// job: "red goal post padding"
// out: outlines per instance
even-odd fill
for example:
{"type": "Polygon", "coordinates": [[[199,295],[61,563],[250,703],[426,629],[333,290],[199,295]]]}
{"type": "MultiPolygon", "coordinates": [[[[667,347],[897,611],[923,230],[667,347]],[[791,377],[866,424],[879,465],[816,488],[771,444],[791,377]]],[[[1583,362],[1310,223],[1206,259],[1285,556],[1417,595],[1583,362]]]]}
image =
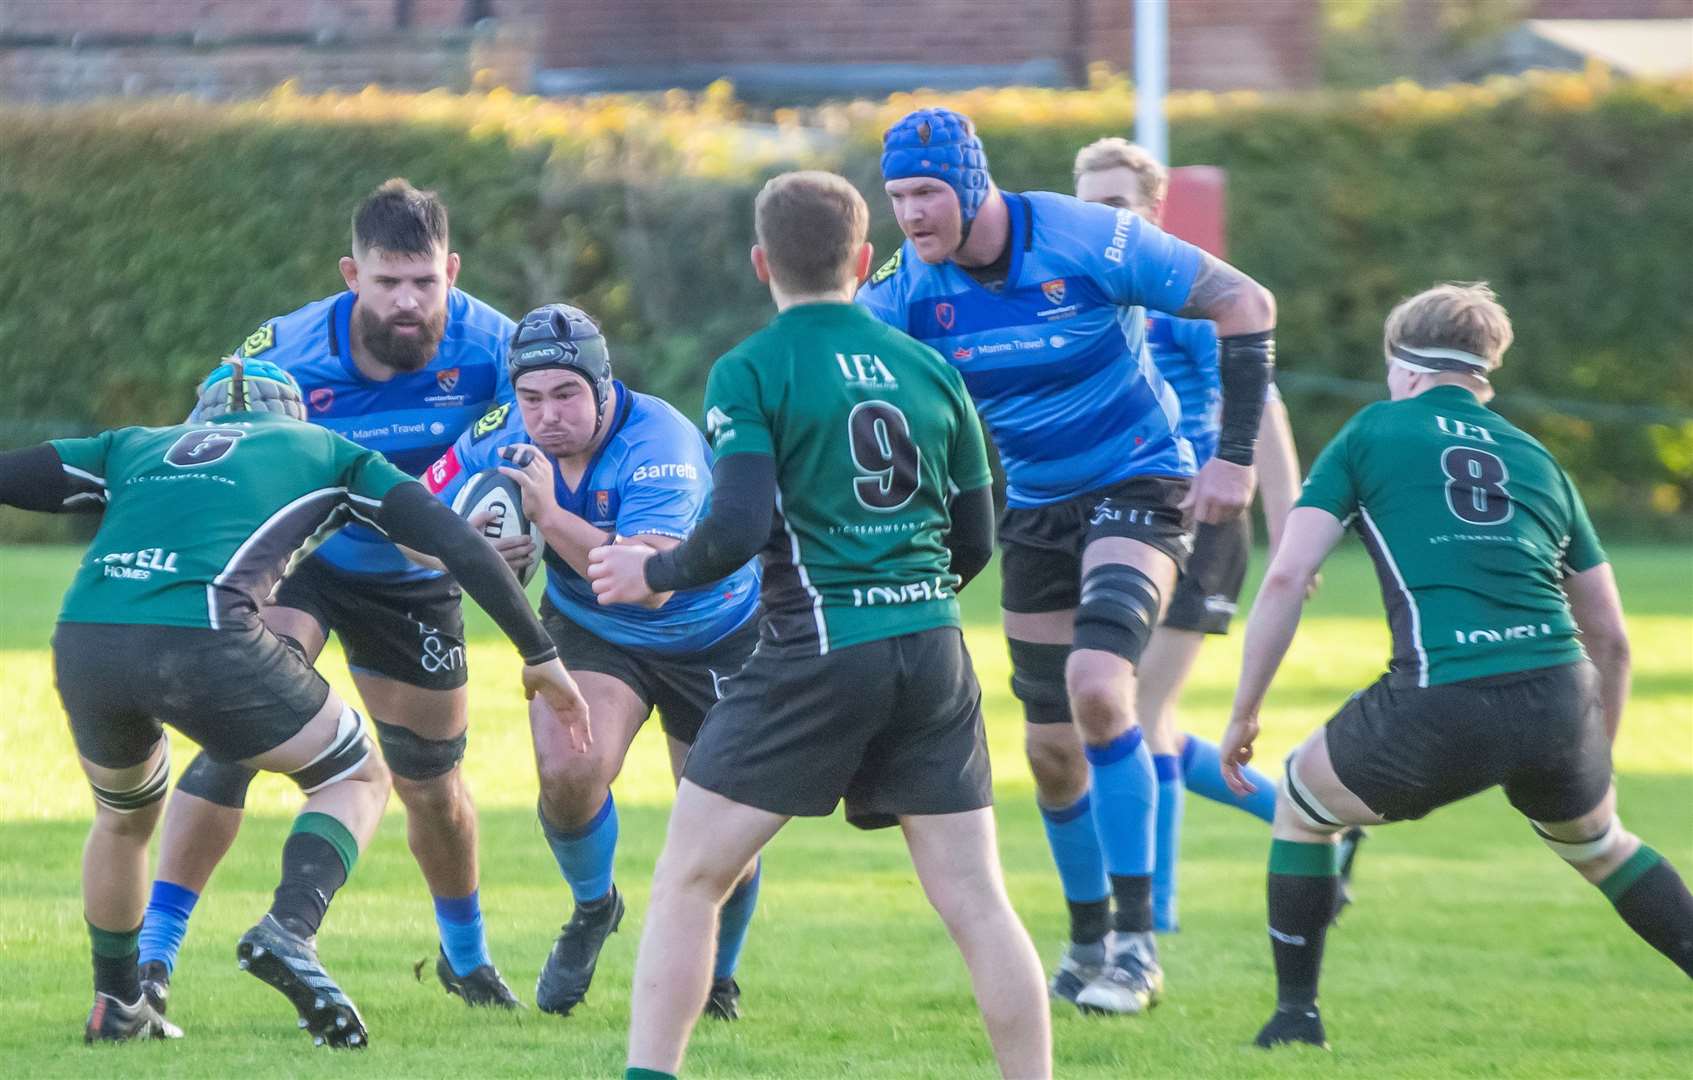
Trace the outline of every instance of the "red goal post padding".
{"type": "Polygon", "coordinates": [[[1170,169],[1169,189],[1163,216],[1163,229],[1199,247],[1218,258],[1226,260],[1226,172],[1216,166],[1194,165],[1170,169]]]}

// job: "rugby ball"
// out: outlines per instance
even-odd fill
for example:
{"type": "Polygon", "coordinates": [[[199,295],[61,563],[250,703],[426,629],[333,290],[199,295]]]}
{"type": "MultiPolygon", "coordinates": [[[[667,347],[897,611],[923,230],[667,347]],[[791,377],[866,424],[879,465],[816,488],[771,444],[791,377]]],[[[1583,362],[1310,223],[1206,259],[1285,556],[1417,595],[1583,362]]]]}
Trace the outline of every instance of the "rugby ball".
{"type": "Polygon", "coordinates": [[[545,541],[538,525],[525,519],[523,510],[521,490],[518,484],[495,469],[489,469],[472,476],[459,491],[452,504],[453,511],[468,520],[482,511],[490,511],[493,517],[480,531],[491,540],[520,536],[527,533],[536,546],[536,556],[519,580],[526,585],[541,563],[540,554],[544,551],[545,541]]]}

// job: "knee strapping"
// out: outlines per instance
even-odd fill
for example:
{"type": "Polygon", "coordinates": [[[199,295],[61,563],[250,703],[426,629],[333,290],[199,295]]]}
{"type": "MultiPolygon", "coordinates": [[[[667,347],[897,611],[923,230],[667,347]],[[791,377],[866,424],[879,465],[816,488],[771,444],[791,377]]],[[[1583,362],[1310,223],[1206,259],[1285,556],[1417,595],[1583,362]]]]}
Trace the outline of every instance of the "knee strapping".
{"type": "Polygon", "coordinates": [[[400,725],[389,724],[372,718],[388,769],[396,776],[407,780],[420,781],[433,779],[452,771],[463,758],[467,742],[467,732],[454,738],[442,740],[427,739],[400,725]]]}
{"type": "Polygon", "coordinates": [[[1074,647],[1107,651],[1137,664],[1147,641],[1157,623],[1160,606],[1160,590],[1149,577],[1137,568],[1121,564],[1108,563],[1096,566],[1083,575],[1079,603],[1075,618],[1074,647]]]}
{"type": "Polygon", "coordinates": [[[310,795],[346,777],[363,765],[372,751],[371,741],[365,732],[362,718],[358,712],[350,706],[344,705],[338,721],[336,733],[328,745],[306,765],[288,774],[306,795],[310,795]]]}
{"type": "Polygon", "coordinates": [[[239,810],[243,809],[248,789],[257,771],[235,762],[218,762],[201,750],[178,780],[178,790],[224,807],[239,810]]]}
{"type": "Polygon", "coordinates": [[[1561,840],[1549,834],[1541,823],[1531,821],[1530,825],[1546,845],[1558,856],[1573,864],[1586,863],[1604,857],[1625,834],[1618,818],[1614,814],[1608,824],[1597,834],[1585,840],[1569,841],[1561,840]]]}
{"type": "Polygon", "coordinates": [[[1012,670],[1011,685],[1014,694],[1024,705],[1027,720],[1032,723],[1068,722],[1068,701],[1065,679],[1065,669],[1070,646],[1061,644],[1046,644],[1008,639],[1012,670]],[[1058,716],[1053,715],[1055,710],[1062,713],[1058,716]]]}
{"type": "Polygon", "coordinates": [[[101,805],[118,813],[127,814],[141,810],[163,799],[168,789],[170,766],[169,742],[167,738],[157,764],[144,779],[132,787],[124,789],[111,789],[90,783],[94,798],[101,805]]]}
{"type": "Polygon", "coordinates": [[[1298,777],[1295,768],[1297,753],[1290,753],[1285,762],[1285,789],[1296,812],[1307,825],[1316,830],[1328,832],[1341,828],[1343,824],[1335,814],[1327,808],[1322,803],[1298,777]]]}

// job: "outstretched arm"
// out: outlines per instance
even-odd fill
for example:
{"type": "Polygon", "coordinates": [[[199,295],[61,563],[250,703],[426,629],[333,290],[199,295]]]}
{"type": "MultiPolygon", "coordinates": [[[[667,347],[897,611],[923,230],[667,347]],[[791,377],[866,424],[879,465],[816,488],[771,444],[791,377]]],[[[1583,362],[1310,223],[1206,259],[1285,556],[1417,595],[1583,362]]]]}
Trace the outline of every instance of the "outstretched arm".
{"type": "Polygon", "coordinates": [[[1254,790],[1241,772],[1252,758],[1253,744],[1259,729],[1258,716],[1264,698],[1294,636],[1310,584],[1321,565],[1345,531],[1340,521],[1326,510],[1300,506],[1289,515],[1283,541],[1252,604],[1246,631],[1241,673],[1230,721],[1221,743],[1224,778],[1232,790],[1244,795],[1254,790]]]}
{"type": "Polygon", "coordinates": [[[532,610],[515,576],[496,550],[466,521],[432,496],[422,484],[409,481],[389,489],[376,512],[373,523],[395,542],[437,558],[516,646],[524,660],[523,683],[530,699],[539,694],[567,729],[576,748],[584,752],[591,741],[587,703],[558,658],[555,646],[532,610]]]}
{"type": "Polygon", "coordinates": [[[590,553],[589,577],[601,605],[646,602],[656,595],[701,586],[730,575],[757,554],[769,537],[773,521],[776,490],[775,458],[764,453],[738,453],[718,458],[714,466],[711,508],[683,542],[664,552],[633,544],[601,546],[590,553]]]}
{"type": "Polygon", "coordinates": [[[0,452],[0,503],[21,509],[44,512],[98,509],[105,505],[106,496],[103,480],[84,474],[85,479],[74,476],[68,471],[58,452],[51,444],[44,443],[24,449],[0,452]]]}

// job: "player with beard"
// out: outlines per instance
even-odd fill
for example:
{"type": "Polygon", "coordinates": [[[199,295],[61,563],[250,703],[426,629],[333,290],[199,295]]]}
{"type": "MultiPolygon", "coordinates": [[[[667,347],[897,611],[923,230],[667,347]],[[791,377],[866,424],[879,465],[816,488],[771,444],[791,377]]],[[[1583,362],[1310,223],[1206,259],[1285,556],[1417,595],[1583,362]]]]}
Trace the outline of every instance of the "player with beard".
{"type": "MultiPolygon", "coordinates": [[[[355,522],[330,535],[282,581],[262,615],[269,630],[311,662],[335,630],[407,813],[408,841],[434,899],[440,945],[435,971],[446,989],[473,1005],[518,1005],[489,957],[478,900],[477,814],[460,769],[467,729],[466,657],[459,588],[451,577],[413,563],[380,533],[355,522]]],[[[412,476],[418,475],[496,403],[511,400],[505,350],[515,324],[494,309],[453,287],[461,259],[448,245],[448,211],[437,196],[396,177],[363,200],[352,218],[352,254],[339,260],[347,290],[266,322],[242,343],[238,355],[272,362],[292,374],[302,387],[309,419],[375,451],[412,476]]],[[[185,770],[168,807],[158,869],[141,939],[142,976],[151,1000],[163,1012],[173,966],[194,904],[237,833],[252,769],[200,755],[185,770]]],[[[507,561],[522,567],[534,554],[528,538],[518,538],[498,543],[507,561]]]]}

